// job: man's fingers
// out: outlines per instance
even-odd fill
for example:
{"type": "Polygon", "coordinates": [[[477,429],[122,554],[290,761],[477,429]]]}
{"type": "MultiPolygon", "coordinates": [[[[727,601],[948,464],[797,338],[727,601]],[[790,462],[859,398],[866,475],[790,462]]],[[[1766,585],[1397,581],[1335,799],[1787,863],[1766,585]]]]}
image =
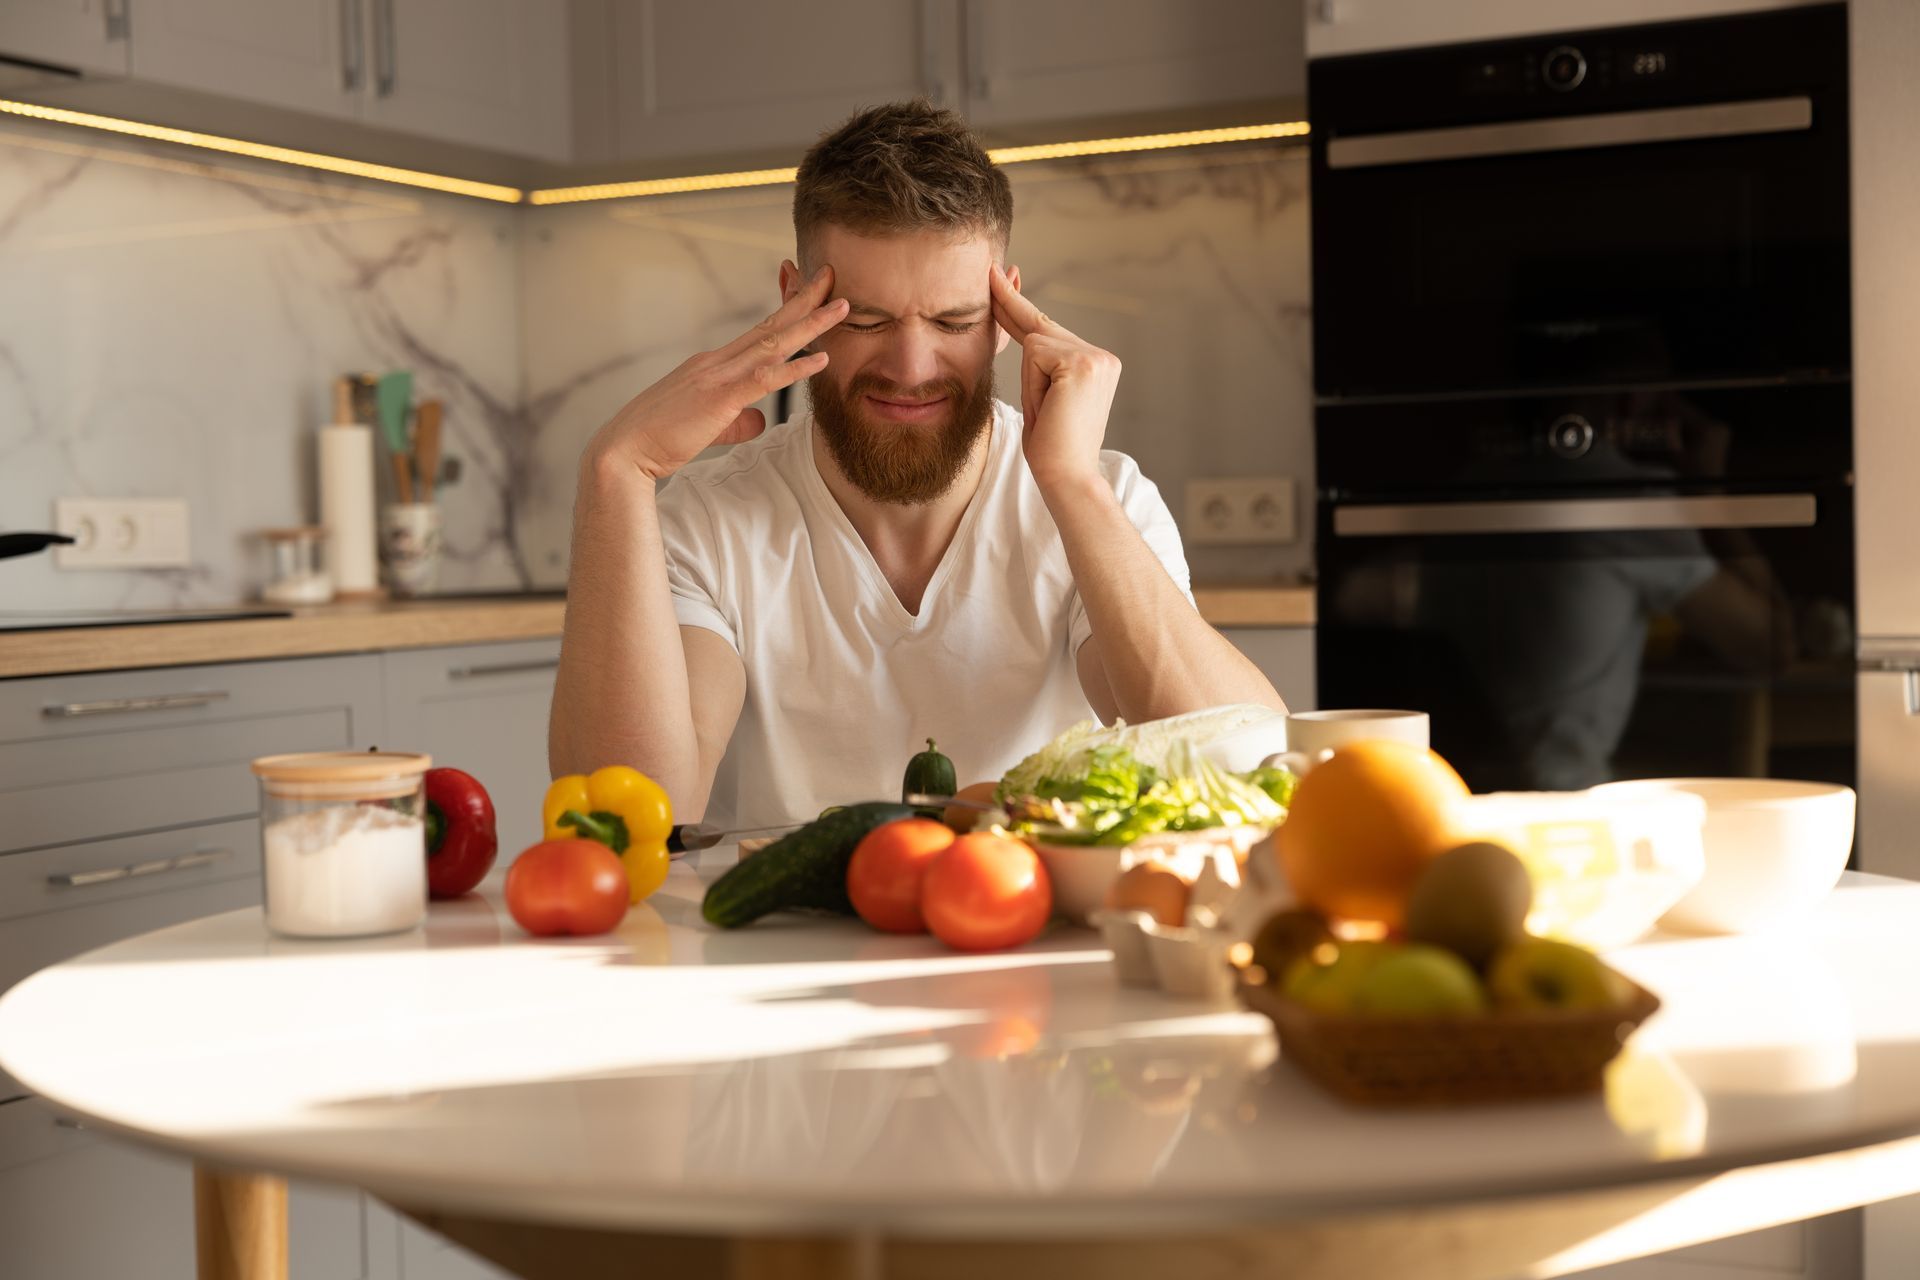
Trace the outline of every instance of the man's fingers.
{"type": "Polygon", "coordinates": [[[1027,427],[1032,427],[1036,422],[1040,406],[1050,383],[1048,376],[1041,369],[1030,352],[1022,359],[1021,374],[1021,390],[1024,415],[1027,427]]]}
{"type": "Polygon", "coordinates": [[[828,358],[825,352],[814,352],[798,359],[765,359],[746,367],[736,383],[740,398],[750,402],[819,372],[828,366],[828,358]]]}
{"type": "Polygon", "coordinates": [[[748,348],[733,358],[733,365],[754,368],[771,361],[784,361],[807,346],[846,317],[849,305],[845,299],[836,299],[807,313],[785,327],[765,332],[748,348]]]}
{"type": "Polygon", "coordinates": [[[998,263],[990,264],[990,286],[996,320],[1018,341],[1023,343],[1029,334],[1048,328],[1052,323],[1033,303],[1017,291],[998,263]]]}
{"type": "MultiPolygon", "coordinates": [[[[830,266],[823,266],[791,297],[759,323],[724,346],[716,353],[724,357],[731,357],[765,343],[768,335],[779,333],[827,302],[833,284],[833,274],[830,266]]],[[[795,346],[783,354],[791,354],[795,346]]]]}
{"type": "Polygon", "coordinates": [[[721,431],[712,444],[729,445],[748,441],[760,435],[765,429],[765,416],[758,408],[750,407],[741,411],[731,423],[721,431]]]}

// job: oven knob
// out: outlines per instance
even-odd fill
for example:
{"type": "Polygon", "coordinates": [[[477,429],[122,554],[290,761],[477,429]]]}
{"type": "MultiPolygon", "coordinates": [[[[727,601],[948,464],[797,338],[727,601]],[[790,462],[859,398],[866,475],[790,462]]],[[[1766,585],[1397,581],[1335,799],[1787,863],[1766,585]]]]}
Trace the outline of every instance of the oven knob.
{"type": "Polygon", "coordinates": [[[1542,63],[1542,78],[1547,87],[1555,91],[1566,92],[1576,88],[1583,82],[1587,72],[1587,62],[1584,56],[1576,47],[1561,45],[1548,51],[1542,63]]]}
{"type": "Polygon", "coordinates": [[[1591,448],[1595,434],[1593,426],[1583,417],[1577,414],[1568,414],[1555,421],[1548,430],[1548,444],[1553,453],[1563,458],[1571,460],[1583,457],[1591,448]]]}

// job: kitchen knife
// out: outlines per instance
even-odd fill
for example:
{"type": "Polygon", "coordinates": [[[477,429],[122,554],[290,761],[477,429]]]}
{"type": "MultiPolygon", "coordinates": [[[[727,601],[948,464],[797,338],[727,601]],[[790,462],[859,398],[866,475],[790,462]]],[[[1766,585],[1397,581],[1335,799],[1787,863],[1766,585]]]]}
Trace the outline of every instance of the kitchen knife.
{"type": "MultiPolygon", "coordinates": [[[[667,846],[670,853],[677,854],[700,851],[746,837],[791,833],[811,824],[807,822],[790,822],[762,827],[727,830],[701,823],[676,825],[670,831],[667,846]]],[[[903,797],[902,803],[916,807],[927,808],[951,806],[986,812],[1001,811],[1002,806],[963,798],[910,794],[903,797]]]]}

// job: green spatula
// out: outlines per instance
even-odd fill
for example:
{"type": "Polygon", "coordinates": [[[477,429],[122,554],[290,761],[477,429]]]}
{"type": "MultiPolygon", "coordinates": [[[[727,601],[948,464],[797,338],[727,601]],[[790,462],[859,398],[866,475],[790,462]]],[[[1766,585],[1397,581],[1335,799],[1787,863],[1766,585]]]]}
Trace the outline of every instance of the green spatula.
{"type": "Polygon", "coordinates": [[[390,451],[403,457],[411,452],[407,437],[407,419],[412,399],[412,374],[406,371],[397,371],[382,376],[377,383],[376,402],[381,429],[390,451]]]}

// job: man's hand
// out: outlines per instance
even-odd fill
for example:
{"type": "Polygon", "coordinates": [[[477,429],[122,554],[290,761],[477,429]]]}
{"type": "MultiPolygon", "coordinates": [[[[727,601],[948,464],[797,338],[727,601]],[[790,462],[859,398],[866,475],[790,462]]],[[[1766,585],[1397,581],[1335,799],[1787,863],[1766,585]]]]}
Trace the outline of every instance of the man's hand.
{"type": "Polygon", "coordinates": [[[1121,369],[1119,358],[1081,339],[1047,317],[1014,288],[997,262],[989,267],[994,319],[1022,347],[1021,394],[1025,425],[1024,449],[1030,469],[1041,488],[1098,477],[1098,456],[1121,369]]]}
{"type": "Polygon", "coordinates": [[[623,462],[653,481],[671,475],[713,443],[730,444],[752,439],[765,429],[764,417],[752,403],[775,391],[823,370],[829,359],[823,351],[793,361],[789,358],[845,318],[848,305],[844,298],[826,302],[832,283],[831,268],[823,266],[801,290],[748,332],[718,350],[697,354],[629,402],[597,433],[587,448],[587,460],[623,462]]]}

